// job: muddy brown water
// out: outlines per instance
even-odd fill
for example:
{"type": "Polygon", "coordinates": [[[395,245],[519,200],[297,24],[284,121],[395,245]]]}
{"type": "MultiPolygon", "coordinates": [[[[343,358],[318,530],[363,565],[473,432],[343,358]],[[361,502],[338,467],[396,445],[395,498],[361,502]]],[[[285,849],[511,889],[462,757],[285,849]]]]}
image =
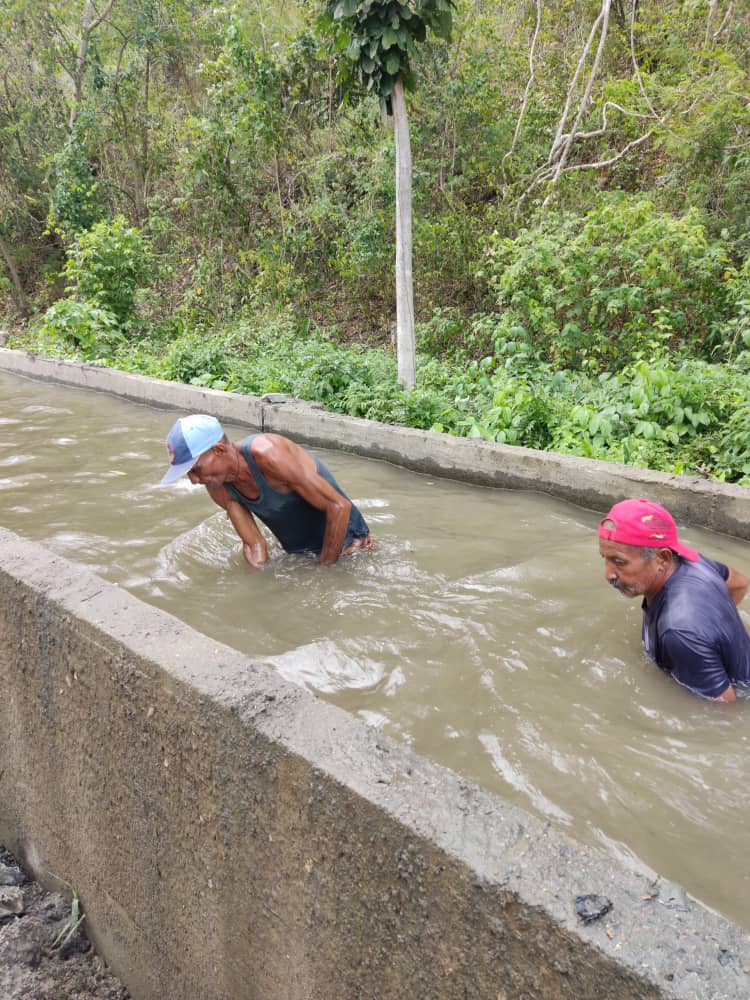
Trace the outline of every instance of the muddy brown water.
{"type": "MultiPolygon", "coordinates": [[[[601,515],[540,494],[484,489],[427,477],[341,453],[318,451],[369,521],[377,546],[324,569],[307,557],[285,555],[273,545],[269,566],[257,574],[246,569],[232,527],[199,486],[158,486],[167,459],[163,439],[176,414],[84,391],[43,384],[0,373],[0,520],[4,526],[82,564],[216,639],[273,663],[282,674],[581,840],[599,845],[628,865],[670,877],[708,905],[750,929],[750,784],[748,776],[750,701],[717,707],[680,689],[651,664],[640,646],[640,607],[606,587],[594,529],[601,515]]],[[[681,531],[688,544],[746,571],[750,569],[750,543],[692,528],[681,531]]],[[[227,424],[229,435],[238,439],[247,432],[227,424]]]]}

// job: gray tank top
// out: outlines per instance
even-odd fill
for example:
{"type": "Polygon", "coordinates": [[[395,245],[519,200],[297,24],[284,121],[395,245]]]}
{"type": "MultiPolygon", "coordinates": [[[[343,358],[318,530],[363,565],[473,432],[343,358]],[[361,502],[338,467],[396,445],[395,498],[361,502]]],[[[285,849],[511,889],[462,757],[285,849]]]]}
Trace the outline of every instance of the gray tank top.
{"type": "MultiPolygon", "coordinates": [[[[258,499],[251,500],[239,492],[232,483],[224,483],[225,487],[230,495],[267,526],[279,540],[285,551],[292,553],[311,552],[319,554],[322,548],[326,519],[324,512],[320,511],[295,492],[286,493],[275,490],[259,470],[251,454],[251,443],[257,435],[250,435],[241,442],[242,453],[257,484],[259,492],[258,499]]],[[[357,538],[369,536],[369,530],[358,508],[352,503],[346,537],[342,549],[346,548],[357,538]]],[[[309,452],[316,464],[318,473],[341,495],[349,499],[337,483],[330,471],[316,456],[309,452]]]]}

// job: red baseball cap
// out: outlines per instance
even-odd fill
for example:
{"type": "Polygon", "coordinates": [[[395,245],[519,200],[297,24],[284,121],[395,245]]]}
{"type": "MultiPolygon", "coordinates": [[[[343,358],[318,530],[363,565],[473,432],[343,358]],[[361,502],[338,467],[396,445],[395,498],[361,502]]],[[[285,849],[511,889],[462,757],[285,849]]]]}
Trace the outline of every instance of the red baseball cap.
{"type": "Polygon", "coordinates": [[[699,560],[699,552],[678,541],[676,525],[671,515],[663,506],[642,498],[624,500],[615,504],[599,525],[598,533],[600,538],[618,543],[642,547],[669,548],[688,561],[694,562],[699,560]],[[610,522],[615,526],[609,526],[610,522]]]}

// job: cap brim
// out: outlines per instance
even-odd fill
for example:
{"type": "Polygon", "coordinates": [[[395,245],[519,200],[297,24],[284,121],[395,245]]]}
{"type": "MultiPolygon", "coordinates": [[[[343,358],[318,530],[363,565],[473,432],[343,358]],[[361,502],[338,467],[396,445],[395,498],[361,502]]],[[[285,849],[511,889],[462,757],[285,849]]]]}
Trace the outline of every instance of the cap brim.
{"type": "Polygon", "coordinates": [[[699,553],[697,551],[682,543],[678,543],[677,545],[672,546],[673,550],[680,556],[688,561],[695,562],[699,561],[700,557],[699,553]]]}
{"type": "Polygon", "coordinates": [[[198,459],[192,460],[179,464],[171,465],[161,480],[159,484],[169,484],[176,481],[191,469],[198,459]]]}

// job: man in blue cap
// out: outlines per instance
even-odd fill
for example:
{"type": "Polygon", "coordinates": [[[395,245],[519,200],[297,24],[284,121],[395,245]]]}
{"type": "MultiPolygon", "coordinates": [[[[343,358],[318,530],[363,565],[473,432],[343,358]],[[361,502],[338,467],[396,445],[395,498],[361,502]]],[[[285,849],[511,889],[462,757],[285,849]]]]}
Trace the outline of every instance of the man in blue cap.
{"type": "Polygon", "coordinates": [[[160,482],[170,484],[186,473],[192,483],[204,485],[212,499],[225,510],[243,545],[244,558],[252,568],[259,568],[268,560],[266,542],[256,522],[259,518],[278,539],[285,551],[293,553],[310,552],[317,554],[321,563],[335,563],[342,554],[371,547],[372,541],[368,528],[360,512],[339,486],[326,466],[316,456],[279,434],[253,434],[238,443],[230,442],[217,418],[204,414],[195,414],[177,419],[167,436],[166,443],[171,465],[160,482]]]}

